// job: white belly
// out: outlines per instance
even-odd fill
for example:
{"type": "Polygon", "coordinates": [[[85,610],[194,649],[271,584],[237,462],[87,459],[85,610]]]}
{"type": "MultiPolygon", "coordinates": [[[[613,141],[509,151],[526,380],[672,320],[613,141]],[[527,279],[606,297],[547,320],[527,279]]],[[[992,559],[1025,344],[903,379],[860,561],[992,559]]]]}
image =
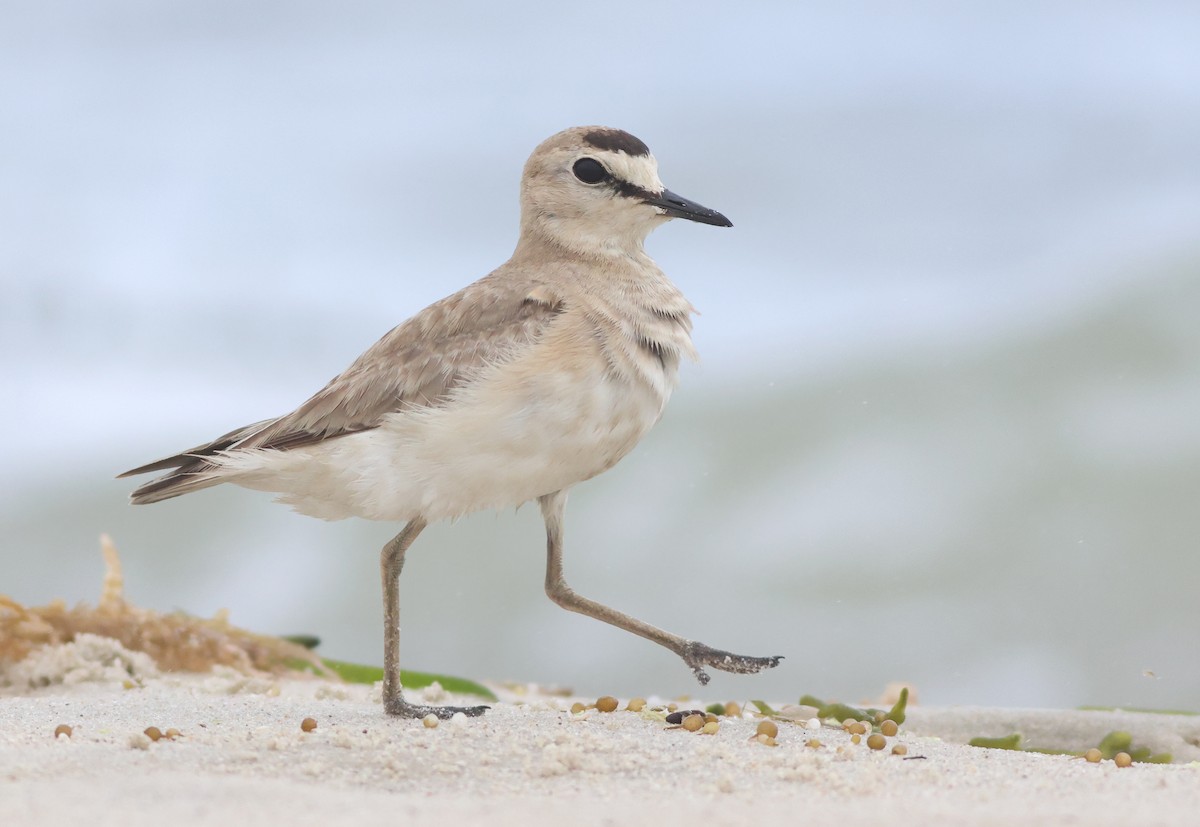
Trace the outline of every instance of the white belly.
{"type": "Polygon", "coordinates": [[[605,471],[627,454],[660,417],[675,376],[665,376],[653,385],[576,369],[550,370],[530,359],[529,364],[509,363],[460,390],[442,406],[388,415],[380,427],[287,451],[258,451],[232,456],[225,462],[230,481],[254,489],[279,492],[279,500],[310,516],[334,520],[354,516],[399,522],[421,516],[430,521],[460,516],[474,511],[511,507],[570,486],[605,471]]]}

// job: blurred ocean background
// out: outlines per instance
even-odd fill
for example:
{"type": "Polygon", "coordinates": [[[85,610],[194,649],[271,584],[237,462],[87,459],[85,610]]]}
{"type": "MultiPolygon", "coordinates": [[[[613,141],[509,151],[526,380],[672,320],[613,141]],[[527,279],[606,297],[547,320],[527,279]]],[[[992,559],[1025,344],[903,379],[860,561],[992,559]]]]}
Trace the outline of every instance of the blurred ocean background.
{"type": "MultiPolygon", "coordinates": [[[[647,248],[696,304],[701,366],[689,367],[662,423],[617,469],[574,490],[567,523],[567,577],[580,592],[673,631],[742,653],[787,655],[781,668],[758,677],[715,676],[704,699],[792,698],[804,692],[859,701],[902,679],[933,704],[1200,706],[1200,6],[1193,2],[891,2],[579,4],[84,0],[15,0],[0,25],[0,406],[0,591],[26,604],[97,599],[102,568],[97,536],[109,531],[123,555],[129,599],[142,606],[207,615],[227,607],[234,622],[265,633],[317,633],[327,656],[379,663],[382,637],[377,552],[398,525],[315,521],[269,503],[270,496],[225,487],[135,510],[115,473],[296,406],[393,325],[503,262],[515,243],[517,180],[530,149],[564,126],[594,123],[625,127],[652,146],[668,187],[732,217],[732,231],[674,222],[653,234],[647,248]]],[[[695,693],[699,688],[676,657],[642,640],[558,608],[542,595],[544,536],[535,506],[432,527],[411,551],[402,582],[402,661],[411,668],[572,686],[583,693],[695,693]]]]}

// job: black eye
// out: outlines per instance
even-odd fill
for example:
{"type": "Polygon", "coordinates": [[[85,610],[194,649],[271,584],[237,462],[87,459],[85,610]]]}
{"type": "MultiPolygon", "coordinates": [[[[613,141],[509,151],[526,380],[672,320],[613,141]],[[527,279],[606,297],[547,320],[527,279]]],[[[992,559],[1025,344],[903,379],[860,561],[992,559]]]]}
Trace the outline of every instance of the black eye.
{"type": "Polygon", "coordinates": [[[609,178],[610,177],[608,172],[601,163],[592,158],[584,157],[575,162],[573,166],[573,171],[576,177],[581,181],[587,184],[597,184],[609,178]]]}

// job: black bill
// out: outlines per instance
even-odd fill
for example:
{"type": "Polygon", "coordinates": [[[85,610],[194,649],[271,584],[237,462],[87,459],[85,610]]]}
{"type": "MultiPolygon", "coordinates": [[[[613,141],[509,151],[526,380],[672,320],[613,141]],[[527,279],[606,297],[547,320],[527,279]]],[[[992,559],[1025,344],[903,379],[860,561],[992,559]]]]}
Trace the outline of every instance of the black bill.
{"type": "Polygon", "coordinates": [[[716,226],[729,227],[733,226],[731,221],[722,214],[676,194],[664,189],[660,194],[646,193],[642,196],[644,202],[659,208],[667,215],[716,226]]]}

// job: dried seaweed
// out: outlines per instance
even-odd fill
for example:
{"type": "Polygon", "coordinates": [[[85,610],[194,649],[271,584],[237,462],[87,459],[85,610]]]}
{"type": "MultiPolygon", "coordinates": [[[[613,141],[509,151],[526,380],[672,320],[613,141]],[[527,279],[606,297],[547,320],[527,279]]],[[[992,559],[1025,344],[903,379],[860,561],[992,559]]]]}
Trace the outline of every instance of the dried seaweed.
{"type": "Polygon", "coordinates": [[[101,548],[106,566],[100,598],[95,608],[84,604],[69,609],[62,600],[38,607],[27,607],[6,596],[0,594],[0,663],[20,661],[39,647],[72,642],[77,635],[87,633],[115,639],[127,649],[147,653],[163,671],[207,672],[215,665],[227,666],[248,674],[294,672],[298,662],[322,676],[337,677],[306,647],[283,639],[253,633],[230,624],[224,611],[207,620],[179,612],[164,614],[131,605],[123,596],[123,578],[118,553],[109,536],[101,535],[101,548]]]}

